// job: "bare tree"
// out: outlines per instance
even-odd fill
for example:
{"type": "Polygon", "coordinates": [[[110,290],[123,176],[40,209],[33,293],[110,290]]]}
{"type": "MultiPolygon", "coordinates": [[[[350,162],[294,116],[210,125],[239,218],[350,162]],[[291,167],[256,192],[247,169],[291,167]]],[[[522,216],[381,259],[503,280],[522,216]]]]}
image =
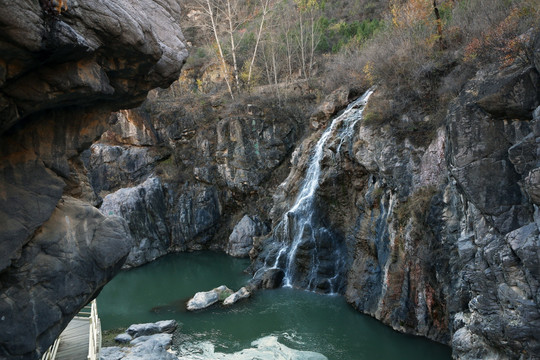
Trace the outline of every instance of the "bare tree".
{"type": "Polygon", "coordinates": [[[248,85],[250,85],[252,74],[252,72],[257,54],[258,49],[259,45],[263,32],[266,17],[269,11],[270,0],[260,0],[261,8],[261,18],[260,25],[258,31],[254,48],[253,53],[249,67],[248,74],[248,80],[247,78],[248,85]]]}
{"type": "Polygon", "coordinates": [[[234,96],[232,88],[229,77],[230,77],[227,64],[223,50],[222,43],[220,39],[219,20],[220,11],[216,0],[197,0],[197,2],[203,10],[207,17],[209,21],[207,25],[212,33],[214,37],[218,51],[218,56],[221,63],[222,69],[222,73],[226,83],[230,95],[234,100],[234,96]]]}

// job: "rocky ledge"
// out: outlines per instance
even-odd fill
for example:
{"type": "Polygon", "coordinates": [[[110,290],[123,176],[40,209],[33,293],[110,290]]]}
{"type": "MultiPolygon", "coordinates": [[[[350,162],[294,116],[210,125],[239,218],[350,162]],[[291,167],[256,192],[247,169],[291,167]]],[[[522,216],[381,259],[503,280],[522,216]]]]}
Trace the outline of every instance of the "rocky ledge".
{"type": "Polygon", "coordinates": [[[90,189],[87,174],[77,156],[90,146],[107,128],[110,112],[139,104],[151,88],[167,86],[176,79],[187,54],[182,33],[177,23],[180,13],[179,3],[171,0],[153,1],[67,1],[67,8],[58,13],[50,0],[23,0],[14,2],[0,0],[0,120],[0,295],[0,358],[21,359],[39,358],[76,313],[93,298],[121,267],[131,247],[131,239],[125,220],[115,216],[105,216],[95,208],[97,200],[90,189]]]}
{"type": "Polygon", "coordinates": [[[139,360],[170,360],[177,359],[170,350],[174,333],[178,325],[175,320],[166,320],[153,323],[133,324],[125,332],[115,337],[115,342],[125,345],[121,346],[106,347],[102,348],[100,360],[119,360],[124,359],[139,360]]]}

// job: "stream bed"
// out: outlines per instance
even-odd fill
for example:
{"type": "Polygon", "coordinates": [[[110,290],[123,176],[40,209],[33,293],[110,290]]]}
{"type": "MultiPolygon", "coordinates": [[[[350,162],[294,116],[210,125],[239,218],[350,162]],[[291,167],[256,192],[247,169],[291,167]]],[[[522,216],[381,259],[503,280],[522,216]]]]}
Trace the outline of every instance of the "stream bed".
{"type": "Polygon", "coordinates": [[[227,308],[217,305],[202,311],[192,312],[185,311],[185,302],[197,292],[210,290],[220,285],[225,285],[236,291],[250,279],[243,271],[249,264],[249,260],[233,258],[221,253],[209,252],[196,252],[168,255],[142,267],[122,272],[106,285],[97,301],[103,330],[125,328],[132,324],[174,319],[180,324],[180,334],[174,347],[188,359],[191,353],[197,354],[210,347],[217,352],[229,354],[250,348],[253,341],[272,335],[281,343],[292,349],[316,352],[324,355],[330,360],[395,359],[451,359],[451,351],[449,347],[418,337],[401,334],[370,317],[361,314],[351,308],[341,296],[322,295],[306,291],[289,288],[259,291],[250,298],[227,308]]]}

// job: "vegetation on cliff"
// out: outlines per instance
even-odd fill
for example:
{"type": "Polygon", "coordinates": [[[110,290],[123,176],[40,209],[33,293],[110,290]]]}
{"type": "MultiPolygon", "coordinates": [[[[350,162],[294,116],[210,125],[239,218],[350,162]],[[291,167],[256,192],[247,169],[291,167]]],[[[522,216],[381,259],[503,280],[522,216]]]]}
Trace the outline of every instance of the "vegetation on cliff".
{"type": "Polygon", "coordinates": [[[516,63],[532,63],[534,55],[530,49],[540,19],[540,6],[533,0],[437,0],[334,1],[310,0],[256,1],[234,0],[189,0],[184,5],[185,23],[184,28],[193,46],[180,86],[200,94],[213,94],[227,90],[232,98],[248,93],[255,97],[271,97],[276,103],[293,94],[303,94],[315,100],[343,85],[360,90],[377,83],[381,89],[372,101],[366,115],[368,122],[380,125],[389,122],[396,124],[395,135],[401,137],[417,131],[416,140],[431,139],[444,114],[439,112],[455,96],[478,69],[492,62],[504,68],[516,63]],[[412,121],[405,124],[398,122],[404,116],[412,117],[412,121]]]}

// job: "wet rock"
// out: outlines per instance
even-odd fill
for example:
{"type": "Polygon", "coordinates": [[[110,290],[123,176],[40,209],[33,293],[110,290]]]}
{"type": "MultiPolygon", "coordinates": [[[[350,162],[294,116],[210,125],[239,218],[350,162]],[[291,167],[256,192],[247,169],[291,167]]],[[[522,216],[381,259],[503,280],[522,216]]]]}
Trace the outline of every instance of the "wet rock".
{"type": "Polygon", "coordinates": [[[282,284],[285,274],[283,270],[281,269],[269,269],[264,273],[262,277],[262,281],[261,285],[263,289],[272,289],[279,288],[282,284]]]}
{"type": "Polygon", "coordinates": [[[177,326],[177,322],[174,320],[167,320],[154,323],[134,324],[129,327],[125,332],[133,338],[133,339],[142,336],[153,335],[159,333],[172,333],[176,330],[177,326]]]}
{"type": "Polygon", "coordinates": [[[247,298],[251,296],[251,294],[247,289],[246,287],[242,287],[241,289],[227,297],[223,302],[223,305],[228,306],[229,306],[239,301],[239,300],[247,298]]]}
{"type": "Polygon", "coordinates": [[[268,231],[265,224],[260,221],[258,217],[251,217],[247,215],[244,215],[240,222],[235,226],[230,236],[226,252],[231,256],[240,257],[245,257],[249,256],[249,253],[253,246],[253,238],[259,236],[263,235],[268,231]]]}
{"type": "Polygon", "coordinates": [[[350,101],[351,93],[350,89],[345,87],[341,87],[330,94],[324,100],[310,116],[310,123],[313,128],[317,129],[332,116],[347,106],[350,101]]]}

